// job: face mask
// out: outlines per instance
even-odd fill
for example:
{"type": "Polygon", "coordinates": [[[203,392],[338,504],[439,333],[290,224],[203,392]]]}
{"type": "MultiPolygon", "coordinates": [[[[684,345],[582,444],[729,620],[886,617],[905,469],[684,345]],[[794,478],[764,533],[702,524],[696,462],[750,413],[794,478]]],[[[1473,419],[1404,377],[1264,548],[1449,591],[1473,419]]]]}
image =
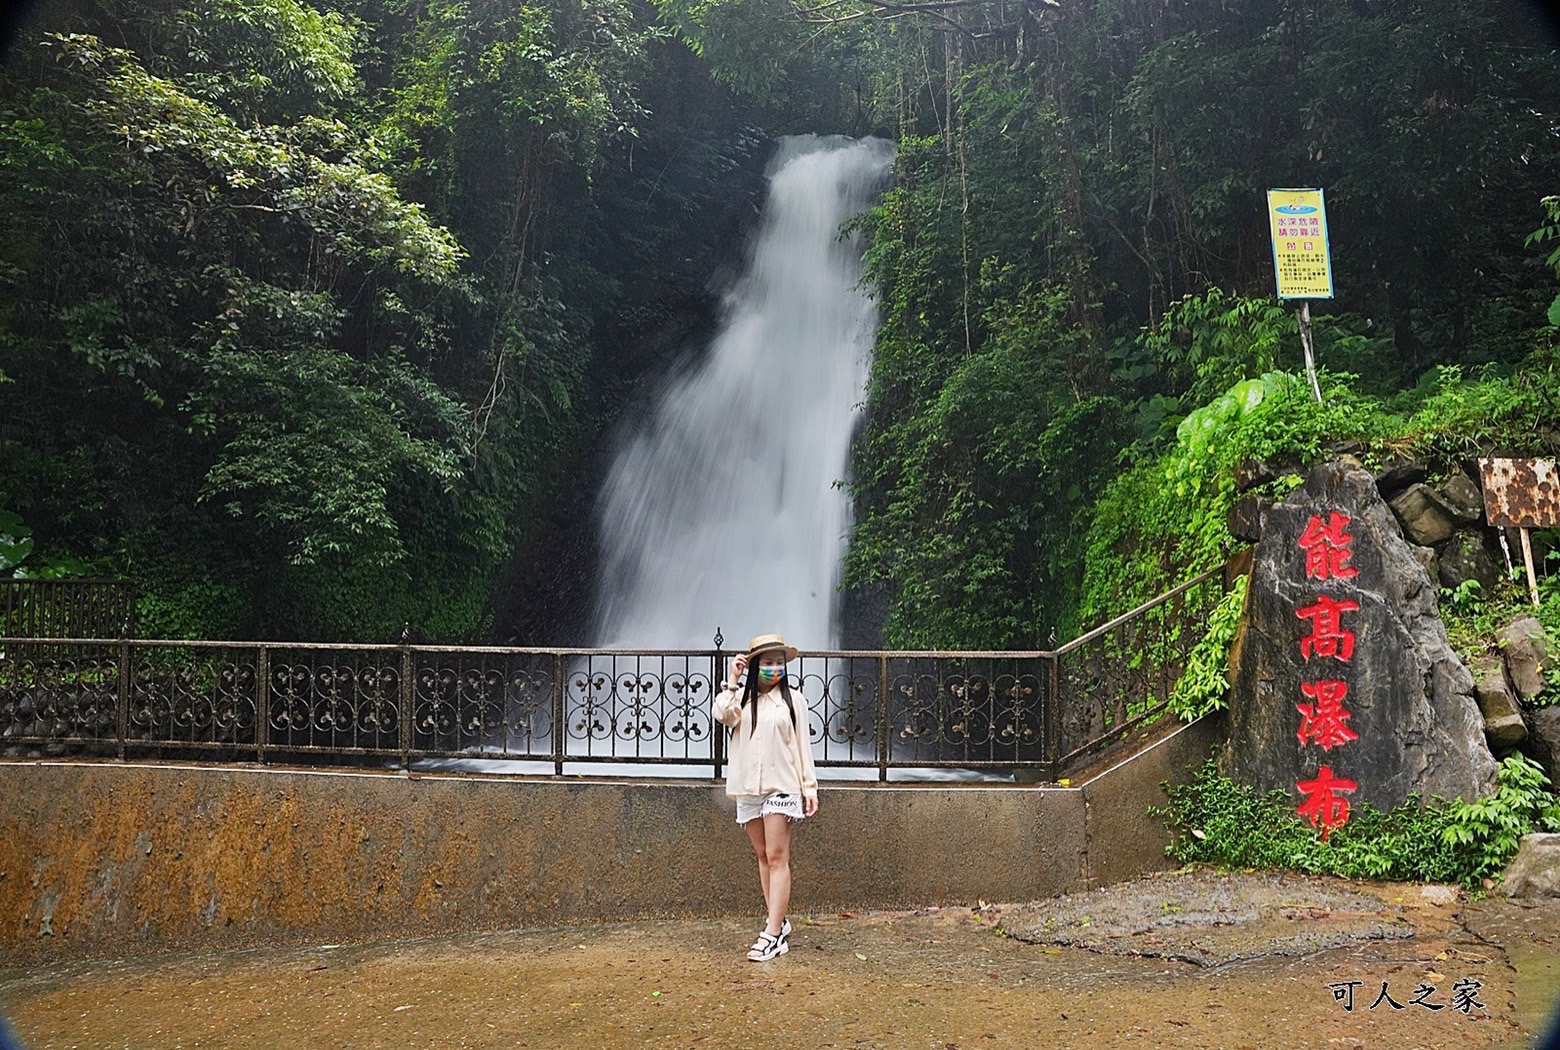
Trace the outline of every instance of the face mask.
{"type": "Polygon", "coordinates": [[[784,673],[783,667],[763,667],[758,669],[758,677],[760,682],[765,685],[771,685],[779,681],[784,673]]]}

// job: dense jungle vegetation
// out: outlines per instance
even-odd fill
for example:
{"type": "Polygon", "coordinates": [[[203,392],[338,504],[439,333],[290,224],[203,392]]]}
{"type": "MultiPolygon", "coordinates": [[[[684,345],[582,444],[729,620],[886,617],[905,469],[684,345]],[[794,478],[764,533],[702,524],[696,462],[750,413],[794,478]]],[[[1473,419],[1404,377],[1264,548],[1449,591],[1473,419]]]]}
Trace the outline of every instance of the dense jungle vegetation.
{"type": "Polygon", "coordinates": [[[1555,454],[1560,435],[1560,58],[1539,7],[1516,0],[932,0],[541,0],[60,0],[39,5],[0,71],[0,572],[130,576],[143,587],[142,634],[385,639],[406,623],[423,639],[487,638],[508,628],[501,595],[552,557],[558,532],[580,528],[581,448],[610,423],[646,352],[701,296],[711,246],[731,236],[730,201],[750,189],[772,135],[806,131],[885,135],[899,142],[895,187],[862,222],[883,316],[852,483],[860,509],[847,563],[849,584],[883,599],[888,645],[1025,648],[1109,614],[1220,557],[1235,462],[1252,456],[1312,460],[1344,444],[1366,459],[1417,454],[1443,470],[1480,449],[1555,454]],[[1275,300],[1262,194],[1274,185],[1326,188],[1338,298],[1316,307],[1325,402],[1305,393],[1294,314],[1275,300]]]}

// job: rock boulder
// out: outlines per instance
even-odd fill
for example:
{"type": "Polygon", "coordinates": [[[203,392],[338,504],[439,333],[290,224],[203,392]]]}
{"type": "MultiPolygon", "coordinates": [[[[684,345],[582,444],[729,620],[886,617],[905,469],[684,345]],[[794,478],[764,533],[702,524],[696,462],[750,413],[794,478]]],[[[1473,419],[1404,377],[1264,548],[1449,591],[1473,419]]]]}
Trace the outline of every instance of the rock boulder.
{"type": "Polygon", "coordinates": [[[1497,555],[1477,532],[1464,530],[1454,534],[1441,550],[1438,559],[1438,572],[1440,584],[1444,587],[1454,589],[1468,580],[1476,580],[1483,595],[1488,596],[1493,592],[1499,581],[1500,569],[1497,555]]]}
{"type": "Polygon", "coordinates": [[[1513,686],[1523,701],[1530,702],[1545,690],[1545,672],[1549,666],[1550,658],[1543,626],[1535,617],[1527,616],[1515,621],[1500,632],[1499,643],[1504,654],[1507,671],[1513,686]]]}
{"type": "Polygon", "coordinates": [[[1528,737],[1528,730],[1515,696],[1506,678],[1503,660],[1498,656],[1486,656],[1475,661],[1472,668],[1479,707],[1484,717],[1486,737],[1492,750],[1501,751],[1520,745],[1528,737]]]}
{"type": "Polygon", "coordinates": [[[1411,484],[1425,480],[1427,473],[1425,464],[1418,461],[1395,459],[1387,463],[1375,477],[1378,490],[1384,499],[1390,499],[1411,484]]]}
{"type": "Polygon", "coordinates": [[[1304,486],[1273,507],[1254,559],[1243,644],[1232,673],[1231,740],[1223,761],[1229,775],[1260,790],[1284,789],[1297,804],[1315,795],[1321,767],[1356,785],[1352,792],[1337,787],[1338,796],[1388,810],[1413,793],[1463,799],[1482,797],[1493,788],[1496,765],[1487,744],[1471,674],[1449,647],[1437,607],[1437,588],[1410,549],[1369,473],[1334,461],[1313,469],[1304,486]]]}
{"type": "Polygon", "coordinates": [[[1434,548],[1410,544],[1409,548],[1413,556],[1419,563],[1425,571],[1428,579],[1435,580],[1439,578],[1439,558],[1434,548]]]}
{"type": "Polygon", "coordinates": [[[1522,836],[1517,855],[1508,867],[1500,887],[1504,895],[1517,898],[1560,897],[1560,833],[1534,833],[1522,836]]]}
{"type": "Polygon", "coordinates": [[[1458,516],[1447,507],[1433,489],[1423,483],[1415,483],[1393,498],[1389,505],[1401,524],[1404,533],[1412,542],[1424,546],[1434,546],[1450,538],[1459,524],[1458,516]]]}
{"type": "Polygon", "coordinates": [[[1231,508],[1228,518],[1228,529],[1235,538],[1246,543],[1254,543],[1259,542],[1267,514],[1274,502],[1270,497],[1247,495],[1236,501],[1231,508]]]}
{"type": "Polygon", "coordinates": [[[1462,523],[1469,524],[1483,520],[1483,497],[1479,486],[1465,474],[1459,472],[1455,474],[1442,485],[1439,490],[1442,505],[1446,508],[1462,523]]]}
{"type": "Polygon", "coordinates": [[[1522,746],[1523,752],[1543,768],[1552,786],[1560,787],[1560,706],[1549,706],[1533,709],[1526,714],[1530,733],[1522,746]]]}

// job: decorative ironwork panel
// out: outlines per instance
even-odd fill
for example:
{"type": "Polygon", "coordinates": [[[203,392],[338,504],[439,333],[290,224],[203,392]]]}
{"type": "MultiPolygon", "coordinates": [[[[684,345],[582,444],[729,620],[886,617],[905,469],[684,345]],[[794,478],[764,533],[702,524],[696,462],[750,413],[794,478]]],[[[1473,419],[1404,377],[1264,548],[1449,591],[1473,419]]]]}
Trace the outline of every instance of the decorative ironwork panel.
{"type": "Polygon", "coordinates": [[[789,683],[806,697],[809,711],[808,731],[816,763],[821,767],[877,764],[878,724],[881,700],[882,659],[874,656],[847,655],[801,655],[788,676],[789,683]]]}
{"type": "Polygon", "coordinates": [[[1226,591],[1222,572],[1208,573],[1108,626],[1063,647],[1057,654],[1059,703],[1057,757],[1063,763],[1113,743],[1135,727],[1162,714],[1170,694],[1184,670],[1188,655],[1205,633],[1207,618],[1226,591]]]}
{"type": "Polygon", "coordinates": [[[553,654],[440,651],[413,651],[414,665],[411,726],[411,751],[438,754],[484,753],[501,758],[550,758],[554,742],[553,705],[556,658],[553,654]]]}
{"type": "Polygon", "coordinates": [[[564,739],[567,758],[661,761],[707,760],[710,756],[712,686],[710,653],[592,653],[571,658],[564,691],[564,739]]]}
{"type": "Polygon", "coordinates": [[[175,746],[245,749],[254,747],[257,683],[257,647],[135,646],[130,649],[128,704],[126,726],[127,746],[175,746]]]}
{"type": "Polygon", "coordinates": [[[891,765],[975,765],[1033,763],[1046,760],[1043,744],[1048,667],[1041,656],[1006,656],[936,657],[898,656],[888,659],[888,737],[891,765]]]}
{"type": "Polygon", "coordinates": [[[268,647],[269,665],[266,691],[269,746],[280,749],[330,751],[366,751],[374,753],[400,753],[401,684],[401,649],[393,647],[338,648],[268,647]]]}
{"type": "Polygon", "coordinates": [[[118,659],[116,653],[54,643],[10,642],[0,644],[0,754],[12,757],[80,751],[83,744],[103,743],[117,749],[118,727],[118,659]]]}
{"type": "Polygon", "coordinates": [[[1064,699],[1058,721],[1058,754],[1065,760],[1123,728],[1128,719],[1129,708],[1141,708],[1144,714],[1165,697],[1153,694],[1146,671],[1145,655],[1139,647],[1140,624],[1128,624],[1090,641],[1058,658],[1059,693],[1064,699]]]}

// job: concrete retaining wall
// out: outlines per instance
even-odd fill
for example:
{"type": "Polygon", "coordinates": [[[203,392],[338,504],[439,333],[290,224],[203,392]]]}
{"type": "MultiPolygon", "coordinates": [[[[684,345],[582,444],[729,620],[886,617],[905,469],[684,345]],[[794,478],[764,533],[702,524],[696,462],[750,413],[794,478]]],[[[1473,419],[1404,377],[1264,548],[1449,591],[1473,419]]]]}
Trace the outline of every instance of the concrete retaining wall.
{"type": "MultiPolygon", "coordinates": [[[[719,783],[530,780],[374,773],[12,761],[0,765],[0,956],[9,963],[180,949],[319,942],[582,921],[761,911],[751,855],[719,783]]],[[[1031,900],[1126,878],[1164,865],[1165,830],[1143,812],[1163,800],[1160,781],[1176,781],[1206,756],[1219,730],[1206,722],[1185,728],[1135,757],[1075,786],[828,784],[822,788],[820,818],[799,827],[793,850],[797,910],[1031,900]]]]}

